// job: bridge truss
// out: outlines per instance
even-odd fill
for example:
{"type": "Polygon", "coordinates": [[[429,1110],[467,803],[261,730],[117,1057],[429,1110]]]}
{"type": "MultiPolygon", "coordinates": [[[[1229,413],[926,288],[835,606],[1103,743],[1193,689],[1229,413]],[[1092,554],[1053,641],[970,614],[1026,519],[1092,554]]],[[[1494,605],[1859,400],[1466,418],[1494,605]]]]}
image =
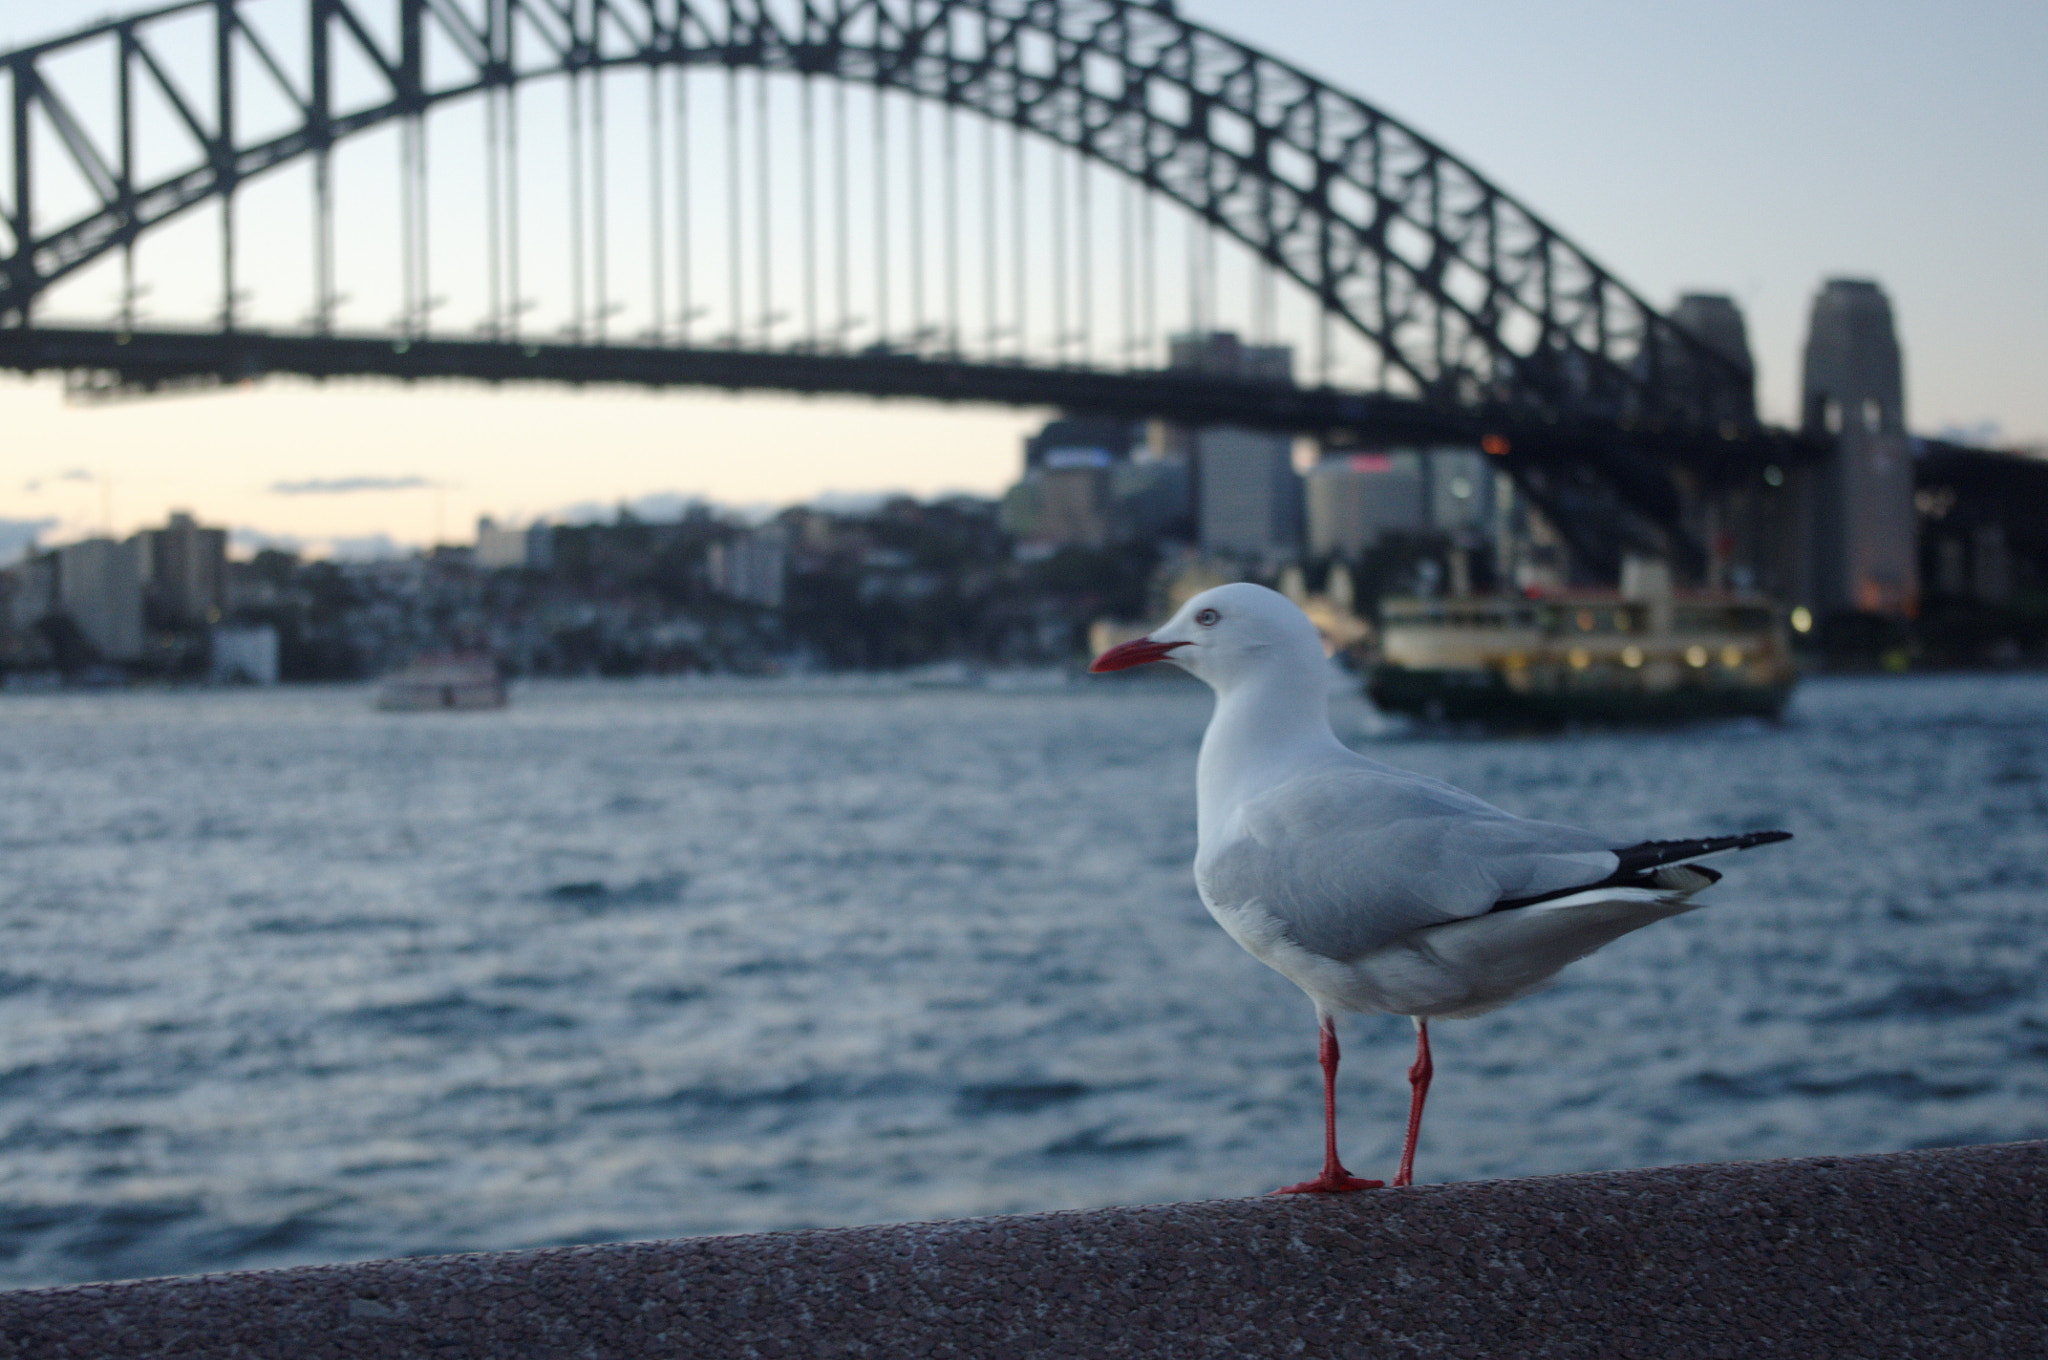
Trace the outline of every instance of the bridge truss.
{"type": "Polygon", "coordinates": [[[1554,229],[1449,152],[1372,106],[1226,36],[1130,0],[507,0],[190,0],[0,56],[0,366],[70,369],[87,391],[283,372],[765,387],[1001,401],[1292,429],[1342,441],[1494,438],[1518,478],[1597,561],[1646,539],[1689,556],[1687,496],[1806,451],[1754,419],[1751,373],[1671,322],[1554,229]],[[1172,370],[1162,337],[1173,328],[1291,345],[1308,380],[1296,388],[1172,370]]]}

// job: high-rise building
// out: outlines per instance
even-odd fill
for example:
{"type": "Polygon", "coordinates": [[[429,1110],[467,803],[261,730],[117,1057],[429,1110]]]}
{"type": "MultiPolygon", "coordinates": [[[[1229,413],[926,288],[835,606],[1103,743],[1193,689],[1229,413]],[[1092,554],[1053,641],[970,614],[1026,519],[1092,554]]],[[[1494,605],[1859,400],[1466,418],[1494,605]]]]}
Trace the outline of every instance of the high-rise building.
{"type": "Polygon", "coordinates": [[[1454,535],[1488,537],[1494,528],[1496,475],[1485,454],[1476,449],[1451,447],[1431,449],[1423,457],[1427,477],[1429,525],[1433,529],[1454,535]]]}
{"type": "Polygon", "coordinates": [[[1060,417],[1026,439],[1024,476],[1004,497],[1000,521],[1006,533],[1043,551],[1061,547],[1100,548],[1114,543],[1166,533],[1187,514],[1187,468],[1177,459],[1156,457],[1142,442],[1144,426],[1120,420],[1060,417]]]}
{"type": "Polygon", "coordinates": [[[480,570],[529,569],[546,570],[552,563],[552,525],[536,523],[524,529],[498,524],[492,517],[479,517],[473,561],[480,570]]]}
{"type": "Polygon", "coordinates": [[[1043,467],[1075,466],[1081,463],[1104,466],[1127,459],[1143,439],[1143,427],[1130,421],[1062,416],[1050,421],[1025,441],[1026,471],[1043,467]]]}
{"type": "Polygon", "coordinates": [[[1250,557],[1290,557],[1300,548],[1303,514],[1301,477],[1292,468],[1292,440],[1263,432],[1230,427],[1210,427],[1194,432],[1193,440],[1199,538],[1204,552],[1250,557]]]}
{"type": "Polygon", "coordinates": [[[158,623],[176,628],[199,626],[218,620],[226,605],[226,530],[200,527],[188,512],[173,512],[165,528],[142,531],[129,541],[135,545],[135,560],[147,603],[158,623]]]}
{"type": "Polygon", "coordinates": [[[4,606],[4,614],[0,614],[0,625],[20,632],[32,628],[49,615],[56,606],[56,558],[54,553],[28,557],[0,573],[0,606],[4,606]]]}
{"type": "Polygon", "coordinates": [[[708,550],[708,569],[713,588],[726,597],[777,610],[784,603],[789,543],[788,529],[778,521],[710,544],[708,550]]]}
{"type": "Polygon", "coordinates": [[[1038,473],[1038,517],[1033,537],[1044,542],[1076,547],[1101,548],[1111,541],[1113,531],[1109,455],[1098,450],[1061,450],[1038,473]]]}
{"type": "Polygon", "coordinates": [[[1190,505],[1190,473],[1184,462],[1145,457],[1113,465],[1109,470],[1111,500],[1118,537],[1155,539],[1163,535],[1184,537],[1190,505]]]}
{"type": "Polygon", "coordinates": [[[1800,602],[1822,609],[1910,615],[1918,600],[1912,449],[1904,425],[1902,360],[1889,301],[1876,282],[1833,278],[1815,298],[1805,352],[1802,425],[1807,433],[1831,439],[1834,452],[1822,467],[1801,473],[1808,562],[1793,586],[1800,602]]]}
{"type": "Polygon", "coordinates": [[[1307,475],[1308,545],[1312,556],[1355,556],[1389,533],[1439,533],[1473,546],[1495,536],[1497,474],[1483,453],[1468,448],[1447,448],[1342,454],[1323,460],[1307,475]]]}
{"type": "Polygon", "coordinates": [[[1323,459],[1305,479],[1308,550],[1313,557],[1338,556],[1356,558],[1389,532],[1413,532],[1426,525],[1426,487],[1421,453],[1407,452],[1346,454],[1323,459]]]}
{"type": "Polygon", "coordinates": [[[1705,424],[1716,425],[1727,422],[1743,428],[1755,422],[1754,366],[1748,343],[1744,318],[1736,303],[1726,295],[1695,293],[1682,296],[1671,314],[1671,320],[1739,368],[1740,378],[1699,364],[1689,351],[1678,349],[1666,358],[1673,371],[1669,376],[1672,389],[1683,394],[1705,424]]]}
{"type": "Polygon", "coordinates": [[[121,662],[135,660],[142,654],[144,633],[142,572],[138,561],[142,554],[136,538],[123,543],[101,538],[70,544],[57,550],[56,607],[75,624],[104,662],[121,662]]]}
{"type": "MultiPolygon", "coordinates": [[[[1169,428],[1162,431],[1160,454],[1181,457],[1189,466],[1194,489],[1196,528],[1203,552],[1243,557],[1276,558],[1293,556],[1301,547],[1303,523],[1302,479],[1293,468],[1293,441],[1291,435],[1231,427],[1169,428]]],[[[1236,381],[1292,385],[1292,353],[1290,347],[1247,345],[1229,331],[1173,336],[1170,341],[1170,367],[1236,381]]]]}

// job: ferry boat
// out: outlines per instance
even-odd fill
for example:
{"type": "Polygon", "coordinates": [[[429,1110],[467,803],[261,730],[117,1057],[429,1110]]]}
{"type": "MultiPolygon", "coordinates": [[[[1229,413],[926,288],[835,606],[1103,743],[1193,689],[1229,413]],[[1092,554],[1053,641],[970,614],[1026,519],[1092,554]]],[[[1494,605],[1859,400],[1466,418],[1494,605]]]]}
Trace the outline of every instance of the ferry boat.
{"type": "Polygon", "coordinates": [[[507,691],[495,661],[487,656],[463,653],[422,654],[408,666],[383,678],[376,696],[376,708],[388,711],[488,710],[506,707],[507,691]]]}
{"type": "Polygon", "coordinates": [[[1797,681],[1784,620],[1773,601],[1758,595],[1664,590],[1643,593],[1576,589],[1536,595],[1383,600],[1378,657],[1368,670],[1366,693],[1380,709],[1435,720],[1517,727],[1554,727],[1570,723],[1649,724],[1745,716],[1773,718],[1780,714],[1797,681]]]}

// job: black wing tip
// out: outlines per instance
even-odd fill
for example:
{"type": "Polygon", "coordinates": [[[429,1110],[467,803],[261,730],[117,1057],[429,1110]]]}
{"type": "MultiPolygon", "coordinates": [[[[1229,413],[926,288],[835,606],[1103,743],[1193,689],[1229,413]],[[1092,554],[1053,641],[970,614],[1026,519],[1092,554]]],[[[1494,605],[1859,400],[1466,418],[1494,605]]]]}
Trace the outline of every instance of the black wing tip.
{"type": "Polygon", "coordinates": [[[1698,856],[1740,850],[1791,839],[1792,833],[1781,830],[1757,830],[1732,835],[1691,839],[1652,841],[1615,849],[1622,873],[1640,871],[1698,856]]]}
{"type": "Polygon", "coordinates": [[[1501,901],[1489,910],[1498,911],[1515,909],[1585,891],[1609,887],[1647,887],[1692,893],[1721,880],[1720,872],[1699,864],[1681,863],[1698,856],[1740,850],[1793,839],[1792,833],[1781,830],[1759,830],[1733,835],[1686,840],[1651,841],[1614,850],[1620,863],[1615,873],[1601,881],[1524,898],[1501,901]],[[1680,870],[1704,877],[1705,882],[1691,883],[1677,875],[1680,870]]]}

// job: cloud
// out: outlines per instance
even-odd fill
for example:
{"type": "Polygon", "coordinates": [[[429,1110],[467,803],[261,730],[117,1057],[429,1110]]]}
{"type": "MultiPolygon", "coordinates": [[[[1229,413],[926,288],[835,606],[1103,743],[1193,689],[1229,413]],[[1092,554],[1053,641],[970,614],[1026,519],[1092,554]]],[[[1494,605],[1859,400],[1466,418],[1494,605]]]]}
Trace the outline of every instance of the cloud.
{"type": "Polygon", "coordinates": [[[97,480],[94,474],[85,469],[77,468],[72,468],[56,474],[55,480],[70,482],[91,482],[97,480]]]}
{"type": "Polygon", "coordinates": [[[0,563],[8,563],[26,554],[42,531],[56,526],[59,520],[47,518],[19,519],[0,518],[0,563]]]}
{"type": "Polygon", "coordinates": [[[339,478],[273,482],[268,489],[274,495],[321,495],[406,490],[436,487],[437,483],[426,478],[414,475],[392,477],[363,475],[339,478]]]}

